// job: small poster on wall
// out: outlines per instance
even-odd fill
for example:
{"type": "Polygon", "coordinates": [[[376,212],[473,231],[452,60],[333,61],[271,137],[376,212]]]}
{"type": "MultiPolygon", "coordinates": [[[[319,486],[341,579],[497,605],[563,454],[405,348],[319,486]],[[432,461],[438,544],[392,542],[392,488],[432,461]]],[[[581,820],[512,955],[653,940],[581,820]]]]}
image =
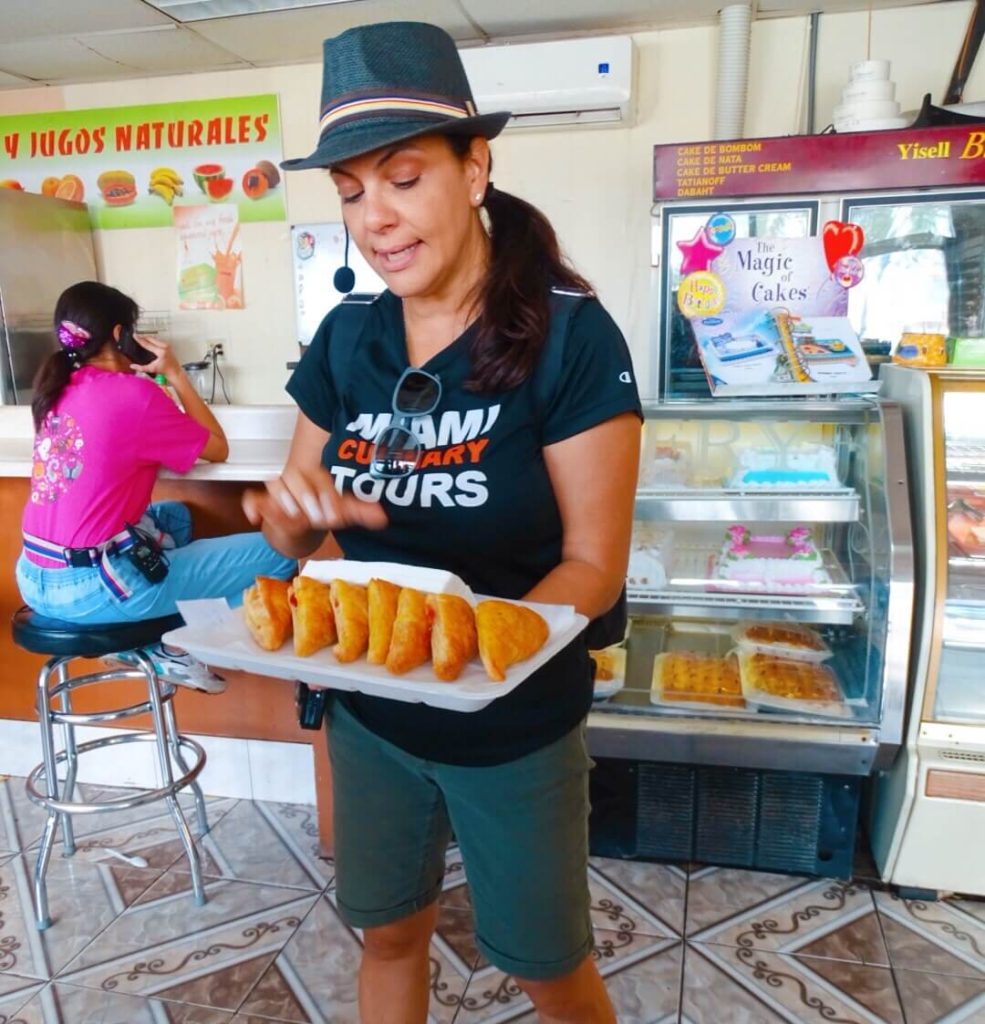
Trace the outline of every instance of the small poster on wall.
{"type": "Polygon", "coordinates": [[[242,280],[242,255],[239,240],[239,221],[236,207],[186,206],[175,209],[175,224],[177,231],[177,284],[180,309],[240,309],[244,307],[242,280]]]}
{"type": "Polygon", "coordinates": [[[677,243],[682,255],[682,280],[678,293],[678,308],[689,318],[700,358],[713,396],[857,393],[878,389],[861,345],[847,317],[848,291],[862,279],[863,265],[859,256],[864,239],[860,226],[831,221],[825,224],[820,238],[736,238],[731,217],[723,213],[713,215],[692,239],[677,243]]]}

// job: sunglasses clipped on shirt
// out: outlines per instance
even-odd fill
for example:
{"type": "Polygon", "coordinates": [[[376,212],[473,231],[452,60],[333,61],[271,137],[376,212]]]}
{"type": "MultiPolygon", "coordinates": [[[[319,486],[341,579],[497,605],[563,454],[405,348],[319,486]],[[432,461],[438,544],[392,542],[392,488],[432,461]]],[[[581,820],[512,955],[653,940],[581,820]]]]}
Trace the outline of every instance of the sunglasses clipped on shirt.
{"type": "Polygon", "coordinates": [[[393,419],[377,438],[373,447],[369,470],[370,475],[377,479],[399,479],[409,476],[418,468],[423,452],[421,441],[411,428],[414,420],[433,412],[439,404],[442,392],[440,377],[414,367],[408,367],[397,381],[391,401],[393,419]]]}

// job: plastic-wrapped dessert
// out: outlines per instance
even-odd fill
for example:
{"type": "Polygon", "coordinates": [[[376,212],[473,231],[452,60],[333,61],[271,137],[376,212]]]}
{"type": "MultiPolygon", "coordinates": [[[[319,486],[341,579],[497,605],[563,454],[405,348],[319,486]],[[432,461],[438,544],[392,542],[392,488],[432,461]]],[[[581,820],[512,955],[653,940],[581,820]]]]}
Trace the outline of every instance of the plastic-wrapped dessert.
{"type": "Polygon", "coordinates": [[[611,696],[623,688],[625,681],[627,651],[624,647],[616,645],[599,650],[591,650],[589,654],[595,664],[594,699],[603,699],[611,696]]]}
{"type": "Polygon", "coordinates": [[[738,667],[734,656],[718,657],[703,655],[687,651],[664,652],[655,658],[652,678],[651,701],[656,703],[689,704],[722,708],[741,708],[745,706],[738,667]]]}
{"type": "Polygon", "coordinates": [[[670,531],[645,522],[635,522],[634,526],[627,572],[627,583],[629,587],[661,590],[667,586],[667,569],[671,547],[672,535],[670,531]]]}
{"type": "Polygon", "coordinates": [[[766,591],[802,591],[813,586],[830,584],[831,580],[820,554],[813,541],[810,528],[806,526],[794,527],[785,534],[753,534],[747,526],[735,525],[729,528],[714,571],[715,578],[736,584],[736,589],[745,588],[766,591]]]}
{"type": "Polygon", "coordinates": [[[649,455],[645,455],[640,474],[640,483],[642,487],[655,488],[663,488],[687,486],[691,470],[691,450],[688,442],[666,442],[657,444],[649,455]]]}
{"type": "Polygon", "coordinates": [[[727,486],[742,489],[801,489],[841,487],[837,472],[835,450],[831,446],[816,444],[804,444],[791,446],[783,450],[761,447],[742,448],[738,453],[735,466],[727,486]]]}
{"type": "Polygon", "coordinates": [[[985,512],[975,498],[969,496],[960,498],[950,503],[947,510],[947,529],[950,539],[964,555],[971,557],[985,557],[985,512]]]}
{"type": "Polygon", "coordinates": [[[836,677],[830,668],[820,664],[791,660],[760,653],[740,653],[738,657],[743,692],[749,704],[781,710],[803,711],[843,718],[847,711],[836,677]]]}
{"type": "Polygon", "coordinates": [[[832,653],[816,631],[808,627],[796,623],[763,621],[739,623],[731,633],[742,653],[760,653],[777,657],[801,661],[820,662],[830,657],[832,653]]]}

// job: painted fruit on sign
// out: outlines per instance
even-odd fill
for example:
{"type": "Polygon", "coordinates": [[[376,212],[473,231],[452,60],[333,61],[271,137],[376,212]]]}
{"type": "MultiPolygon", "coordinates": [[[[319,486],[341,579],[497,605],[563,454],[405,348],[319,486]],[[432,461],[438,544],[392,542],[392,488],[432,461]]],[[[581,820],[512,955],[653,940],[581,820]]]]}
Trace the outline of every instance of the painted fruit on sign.
{"type": "Polygon", "coordinates": [[[242,186],[244,194],[251,199],[255,200],[260,198],[268,191],[269,185],[269,181],[265,174],[257,166],[248,170],[244,175],[242,181],[242,186]]]}
{"type": "Polygon", "coordinates": [[[207,191],[206,186],[207,182],[213,179],[225,177],[225,169],[221,164],[213,163],[203,163],[193,168],[193,177],[203,192],[207,191]]]}
{"type": "Polygon", "coordinates": [[[233,187],[233,180],[230,178],[213,178],[206,181],[205,186],[207,194],[212,201],[221,201],[229,195],[233,187]]]}
{"type": "Polygon", "coordinates": [[[24,189],[21,183],[13,179],[4,179],[0,181],[0,188],[4,188],[23,191],[24,189]]]}
{"type": "Polygon", "coordinates": [[[74,175],[69,174],[64,176],[61,180],[55,192],[55,197],[75,201],[83,201],[85,192],[84,184],[81,179],[74,175]]]}
{"type": "Polygon", "coordinates": [[[49,176],[42,181],[41,190],[41,194],[45,196],[54,196],[62,179],[53,176],[49,176]]]}

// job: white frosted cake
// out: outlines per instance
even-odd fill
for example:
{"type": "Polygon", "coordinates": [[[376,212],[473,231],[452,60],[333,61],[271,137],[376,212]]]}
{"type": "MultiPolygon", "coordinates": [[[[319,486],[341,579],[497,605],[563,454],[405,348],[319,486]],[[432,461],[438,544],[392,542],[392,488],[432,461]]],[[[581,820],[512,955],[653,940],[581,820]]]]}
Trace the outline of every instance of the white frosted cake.
{"type": "Polygon", "coordinates": [[[803,526],[795,527],[784,535],[753,534],[746,526],[736,525],[729,528],[715,571],[715,578],[745,587],[768,590],[783,589],[797,590],[830,583],[830,578],[812,538],[810,528],[803,526]]]}
{"type": "Polygon", "coordinates": [[[832,447],[818,444],[803,444],[791,446],[782,450],[758,447],[743,448],[738,452],[736,464],[728,483],[729,488],[744,489],[801,489],[841,487],[837,473],[835,452],[832,447]]]}

